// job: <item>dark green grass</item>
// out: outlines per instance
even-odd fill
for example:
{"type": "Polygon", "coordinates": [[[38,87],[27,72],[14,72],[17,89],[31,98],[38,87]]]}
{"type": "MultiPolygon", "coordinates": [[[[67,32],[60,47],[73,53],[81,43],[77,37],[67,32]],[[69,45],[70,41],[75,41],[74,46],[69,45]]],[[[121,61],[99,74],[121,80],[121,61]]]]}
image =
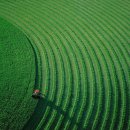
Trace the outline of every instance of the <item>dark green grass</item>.
{"type": "Polygon", "coordinates": [[[129,16],[130,2],[126,0],[127,1],[109,0],[111,1],[101,0],[97,1],[87,0],[86,1],[80,0],[60,0],[62,1],[54,0],[45,0],[47,1],[39,0],[17,0],[12,2],[8,1],[4,1],[0,3],[0,16],[5,18],[26,33],[31,42],[32,46],[35,48],[36,66],[36,78],[36,82],[40,83],[33,87],[40,87],[42,92],[47,96],[43,99],[39,100],[30,119],[26,123],[23,128],[27,130],[43,130],[54,130],[52,129],[61,130],[63,129],[68,130],[129,130],[130,128],[129,94],[130,88],[130,35],[129,16]]]}
{"type": "Polygon", "coordinates": [[[22,129],[23,125],[26,123],[30,116],[33,111],[36,102],[31,99],[32,90],[33,90],[35,83],[35,58],[34,53],[32,49],[28,40],[24,34],[11,24],[4,20],[0,18],[0,128],[1,130],[6,129],[22,129]]]}

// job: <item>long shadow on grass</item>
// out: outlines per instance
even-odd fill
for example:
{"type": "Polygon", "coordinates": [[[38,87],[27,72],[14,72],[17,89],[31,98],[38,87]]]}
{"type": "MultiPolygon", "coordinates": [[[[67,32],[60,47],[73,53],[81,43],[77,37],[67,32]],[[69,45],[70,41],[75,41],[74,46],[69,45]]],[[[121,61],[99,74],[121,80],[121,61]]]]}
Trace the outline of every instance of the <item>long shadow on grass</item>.
{"type": "MultiPolygon", "coordinates": [[[[59,106],[57,106],[56,107],[55,102],[51,101],[49,101],[45,98],[40,98],[42,99],[38,99],[39,100],[37,104],[36,109],[35,109],[33,114],[27,123],[24,127],[23,130],[36,130],[37,127],[44,115],[45,111],[47,107],[50,107],[51,110],[56,110],[58,114],[60,114],[64,116],[66,119],[71,121],[73,118],[75,118],[75,117],[71,117],[69,116],[69,112],[67,111],[61,110],[63,109],[59,106]]],[[[81,129],[81,124],[76,122],[76,120],[70,123],[76,124],[79,128],[80,127],[81,129]]],[[[44,128],[44,126],[40,126],[42,127],[43,130],[44,128]]],[[[83,127],[82,130],[84,130],[83,127]]],[[[33,99],[36,100],[37,100],[37,99],[33,99]]]]}
{"type": "Polygon", "coordinates": [[[27,123],[24,127],[23,129],[26,130],[35,130],[38,125],[43,117],[46,109],[48,106],[53,110],[57,110],[56,111],[61,114],[66,115],[66,112],[62,110],[59,106],[56,106],[54,102],[46,100],[46,98],[43,98],[39,99],[39,100],[35,110],[33,114],[27,123]]]}

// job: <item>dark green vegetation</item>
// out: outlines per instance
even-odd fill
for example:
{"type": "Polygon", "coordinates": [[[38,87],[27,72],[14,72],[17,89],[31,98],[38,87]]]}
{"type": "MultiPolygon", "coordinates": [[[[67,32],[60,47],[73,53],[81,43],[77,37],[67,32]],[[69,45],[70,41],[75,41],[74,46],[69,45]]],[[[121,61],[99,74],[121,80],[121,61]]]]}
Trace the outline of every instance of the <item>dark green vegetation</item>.
{"type": "MultiPolygon", "coordinates": [[[[59,0],[45,0],[47,1],[39,0],[2,0],[0,3],[0,16],[7,20],[19,28],[24,32],[31,42],[27,43],[20,39],[29,46],[28,49],[33,53],[29,53],[26,47],[21,46],[21,50],[24,52],[28,52],[30,59],[25,54],[18,56],[20,66],[16,66],[21,70],[23,66],[20,62],[26,63],[22,71],[25,76],[27,73],[33,77],[30,82],[29,77],[24,76],[23,80],[20,78],[19,82],[22,87],[20,92],[22,91],[28,95],[25,101],[26,108],[22,105],[15,104],[20,107],[17,112],[23,111],[23,113],[29,112],[27,116],[29,116],[33,110],[34,111],[29,120],[25,119],[24,114],[21,114],[21,120],[23,116],[23,120],[21,122],[15,119],[16,114],[0,114],[0,118],[4,117],[10,120],[5,123],[9,124],[11,122],[12,127],[8,126],[11,129],[21,129],[21,127],[17,127],[17,123],[22,123],[19,125],[24,126],[23,129],[29,130],[33,129],[40,130],[38,129],[53,130],[53,129],[60,130],[64,129],[67,130],[130,130],[130,113],[129,109],[130,95],[129,97],[130,89],[130,28],[129,24],[130,8],[130,2],[127,0],[123,1],[115,0],[108,0],[110,1],[102,0],[97,1],[87,0],[86,1],[80,0],[59,0]],[[36,107],[31,109],[30,105],[34,106],[34,102],[31,98],[31,93],[34,88],[40,88],[42,92],[47,97],[39,100],[36,107]],[[30,88],[27,83],[23,86],[25,82],[26,79],[29,83],[33,82],[30,88]],[[34,73],[36,78],[34,80],[34,73]],[[28,92],[25,90],[29,88],[28,92]],[[35,67],[34,64],[34,58],[35,60],[35,67]]],[[[9,110],[13,109],[12,103],[7,101],[9,110]]],[[[13,48],[8,47],[8,51],[3,53],[9,53],[13,48]]],[[[1,58],[3,63],[8,65],[3,58],[1,58]]],[[[1,109],[8,110],[7,105],[1,109]]],[[[5,78],[1,82],[6,83],[5,78]]],[[[17,99],[15,99],[14,103],[17,103],[17,99]]],[[[11,92],[7,92],[8,96],[11,92]]],[[[25,97],[21,93],[21,97],[25,97]]],[[[4,74],[9,73],[9,72],[4,72],[4,74]]],[[[0,86],[3,90],[3,86],[0,86]]]]}
{"type": "Polygon", "coordinates": [[[23,126],[27,121],[32,113],[34,108],[35,108],[36,102],[32,100],[31,96],[32,92],[35,82],[35,64],[34,53],[32,50],[29,42],[25,35],[15,27],[6,21],[0,18],[0,130],[7,129],[22,128],[23,126]]]}

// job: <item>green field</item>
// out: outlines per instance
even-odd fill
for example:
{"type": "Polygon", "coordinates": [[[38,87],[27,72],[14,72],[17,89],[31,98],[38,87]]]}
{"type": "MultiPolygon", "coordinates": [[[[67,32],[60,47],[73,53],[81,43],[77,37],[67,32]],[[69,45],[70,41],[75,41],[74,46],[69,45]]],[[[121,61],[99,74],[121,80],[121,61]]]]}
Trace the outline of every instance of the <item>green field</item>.
{"type": "Polygon", "coordinates": [[[130,130],[130,1],[112,0],[107,1],[105,0],[60,0],[0,0],[0,93],[0,130],[84,130],[130,130]],[[34,89],[40,89],[45,96],[44,98],[36,100],[31,97],[34,89]]]}

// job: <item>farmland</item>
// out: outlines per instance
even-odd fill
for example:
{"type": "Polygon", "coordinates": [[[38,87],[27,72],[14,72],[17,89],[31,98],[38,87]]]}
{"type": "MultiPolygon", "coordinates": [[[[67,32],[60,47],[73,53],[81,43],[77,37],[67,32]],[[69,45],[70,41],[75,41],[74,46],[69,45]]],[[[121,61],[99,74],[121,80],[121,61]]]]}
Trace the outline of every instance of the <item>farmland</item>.
{"type": "Polygon", "coordinates": [[[130,95],[130,34],[130,22],[129,18],[130,14],[130,2],[127,0],[123,1],[115,0],[111,0],[107,1],[103,0],[96,1],[88,0],[71,0],[73,1],[63,0],[60,1],[56,0],[1,0],[0,3],[0,92],[2,92],[0,95],[0,130],[17,130],[21,129],[28,130],[93,130],[130,130],[130,95]],[[36,100],[31,97],[32,93],[34,89],[39,89],[45,96],[44,98],[36,100]]]}
{"type": "Polygon", "coordinates": [[[28,120],[36,105],[36,102],[33,101],[30,96],[32,94],[32,90],[34,86],[35,82],[35,62],[34,53],[32,50],[29,42],[25,35],[14,26],[6,21],[2,19],[0,19],[0,70],[1,68],[0,75],[0,93],[1,91],[0,98],[0,129],[13,129],[15,125],[15,127],[22,127],[22,124],[26,123],[27,119],[28,120]],[[19,125],[18,122],[22,122],[19,125]],[[25,108],[27,107],[28,109],[25,108]]]}

